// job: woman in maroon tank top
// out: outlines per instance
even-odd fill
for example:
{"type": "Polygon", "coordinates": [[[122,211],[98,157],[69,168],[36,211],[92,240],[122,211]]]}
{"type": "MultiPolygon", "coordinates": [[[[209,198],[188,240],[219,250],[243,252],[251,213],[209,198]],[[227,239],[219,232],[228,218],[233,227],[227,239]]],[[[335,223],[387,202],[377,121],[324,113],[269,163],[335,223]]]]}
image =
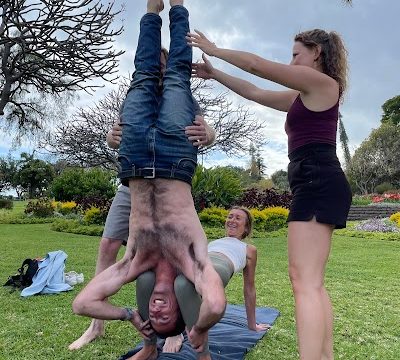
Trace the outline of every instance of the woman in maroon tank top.
{"type": "Polygon", "coordinates": [[[333,314],[329,296],[324,286],[324,273],[330,250],[333,228],[345,227],[351,200],[351,191],[336,155],[336,133],[339,103],[346,88],[347,69],[346,50],[338,33],[316,29],[297,34],[294,41],[292,62],[288,65],[274,62],[250,53],[219,48],[198,31],[187,36],[188,43],[201,49],[205,54],[219,58],[250,73],[287,87],[287,91],[273,91],[262,89],[247,81],[229,75],[213,67],[203,53],[204,63],[193,64],[193,72],[195,76],[205,79],[214,79],[243,97],[269,107],[288,113],[285,129],[288,135],[289,153],[290,162],[288,172],[293,199],[289,215],[288,236],[289,273],[295,298],[297,331],[300,359],[333,359],[333,314]]]}

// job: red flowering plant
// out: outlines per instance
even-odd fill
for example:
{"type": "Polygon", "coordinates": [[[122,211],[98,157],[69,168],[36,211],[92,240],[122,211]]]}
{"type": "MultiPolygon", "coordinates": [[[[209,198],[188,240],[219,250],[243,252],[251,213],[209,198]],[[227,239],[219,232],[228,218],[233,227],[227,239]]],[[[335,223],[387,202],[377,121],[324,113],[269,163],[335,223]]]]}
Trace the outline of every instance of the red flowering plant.
{"type": "Polygon", "coordinates": [[[400,203],[400,193],[385,193],[382,195],[373,195],[371,199],[373,203],[383,203],[381,202],[388,203],[400,203]]]}
{"type": "Polygon", "coordinates": [[[372,196],[372,202],[375,203],[379,203],[384,201],[384,198],[381,196],[372,196]]]}

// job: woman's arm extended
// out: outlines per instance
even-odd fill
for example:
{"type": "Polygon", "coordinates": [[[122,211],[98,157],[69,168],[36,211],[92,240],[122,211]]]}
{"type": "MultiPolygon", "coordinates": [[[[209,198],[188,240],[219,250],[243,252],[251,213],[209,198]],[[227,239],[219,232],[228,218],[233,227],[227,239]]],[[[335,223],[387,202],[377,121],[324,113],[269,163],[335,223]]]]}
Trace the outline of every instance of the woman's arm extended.
{"type": "Polygon", "coordinates": [[[217,46],[206,38],[204,34],[196,30],[196,33],[191,33],[187,35],[188,43],[192,46],[200,48],[204,53],[221,59],[245,71],[255,75],[269,80],[282,85],[291,89],[299,91],[306,94],[312,91],[317,91],[327,87],[331,87],[335,81],[327,75],[308,66],[296,65],[288,65],[268,60],[254,54],[247,52],[235,50],[218,48],[217,46]]]}
{"type": "Polygon", "coordinates": [[[211,63],[203,53],[203,63],[196,63],[192,65],[192,69],[193,76],[205,79],[214,79],[244,98],[254,101],[262,105],[267,106],[282,111],[288,111],[294,100],[299,93],[300,92],[292,90],[280,91],[274,91],[262,89],[245,80],[229,75],[213,67],[211,63]]]}
{"type": "Polygon", "coordinates": [[[243,269],[244,293],[244,297],[247,317],[248,325],[249,329],[257,331],[263,331],[268,329],[271,326],[267,324],[257,324],[255,315],[256,301],[255,276],[255,272],[257,260],[257,250],[255,246],[251,245],[247,245],[247,266],[243,269]]]}

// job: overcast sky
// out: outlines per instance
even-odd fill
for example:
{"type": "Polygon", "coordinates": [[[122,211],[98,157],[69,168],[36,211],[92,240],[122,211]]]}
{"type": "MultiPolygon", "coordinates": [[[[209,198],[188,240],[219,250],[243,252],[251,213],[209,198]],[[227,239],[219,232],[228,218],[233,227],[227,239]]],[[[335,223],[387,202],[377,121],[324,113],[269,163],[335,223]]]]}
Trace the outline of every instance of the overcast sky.
{"type": "MultiPolygon", "coordinates": [[[[339,0],[255,0],[251,1],[235,0],[187,0],[185,4],[190,13],[191,29],[198,29],[202,31],[219,46],[249,51],[271,60],[286,63],[290,62],[294,35],[301,31],[316,28],[336,31],[341,34],[347,46],[349,53],[350,74],[349,89],[341,109],[343,119],[350,141],[351,153],[368,136],[372,129],[378,127],[382,112],[381,106],[386,100],[400,94],[400,43],[398,27],[398,19],[400,12],[400,0],[354,0],[351,7],[345,5],[339,0]]],[[[265,136],[268,143],[262,150],[268,174],[287,167],[287,140],[284,128],[285,114],[258,105],[229,93],[233,101],[250,107],[255,114],[266,123],[265,136]]],[[[146,8],[146,0],[117,1],[116,6],[124,4],[125,9],[120,18],[125,28],[123,35],[116,41],[115,46],[126,51],[121,58],[119,70],[121,75],[127,75],[133,73],[133,57],[137,42],[140,18],[146,8]]],[[[268,89],[277,89],[272,83],[255,77],[214,59],[210,60],[218,68],[253,82],[258,86],[268,89]]],[[[207,166],[222,164],[246,165],[247,158],[227,158],[220,153],[204,160],[207,166]]],[[[168,14],[169,4],[166,0],[166,8],[162,14],[163,22],[163,43],[167,48],[169,43],[168,24],[168,14]]],[[[85,94],[85,100],[81,99],[80,104],[90,104],[110,90],[109,86],[99,91],[90,99],[85,94]]],[[[8,141],[4,136],[0,138],[0,155],[8,152],[8,141]]],[[[200,59],[200,50],[194,49],[194,60],[200,59]]],[[[220,92],[224,88],[216,84],[216,91],[220,92]]],[[[19,150],[13,153],[19,155],[19,150]]]]}

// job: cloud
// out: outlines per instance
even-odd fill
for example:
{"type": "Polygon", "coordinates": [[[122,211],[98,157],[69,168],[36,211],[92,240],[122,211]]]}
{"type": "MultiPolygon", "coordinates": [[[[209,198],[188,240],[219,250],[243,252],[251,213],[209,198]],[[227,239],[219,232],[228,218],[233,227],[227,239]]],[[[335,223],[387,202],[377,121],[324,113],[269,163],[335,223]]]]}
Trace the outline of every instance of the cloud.
{"type": "MultiPolygon", "coordinates": [[[[395,29],[400,11],[400,2],[396,0],[379,1],[373,0],[354,1],[351,7],[345,5],[339,0],[322,1],[318,0],[304,0],[300,1],[286,0],[255,0],[251,2],[240,0],[221,1],[209,0],[195,1],[186,1],[190,13],[191,29],[196,28],[204,32],[220,46],[248,51],[272,60],[286,63],[290,61],[293,37],[297,32],[315,27],[338,31],[343,36],[349,52],[350,76],[350,87],[341,110],[344,122],[350,141],[350,148],[354,150],[369,134],[371,129],[379,126],[382,111],[381,106],[387,100],[399,94],[400,73],[398,69],[399,50],[398,43],[398,33],[395,29]]],[[[266,161],[272,169],[285,167],[287,163],[286,150],[286,136],[283,130],[284,115],[253,104],[230,93],[233,100],[243,102],[251,107],[260,117],[265,118],[267,125],[265,136],[269,142],[263,150],[266,161]]],[[[117,7],[124,2],[126,10],[121,16],[126,30],[114,45],[118,49],[125,49],[125,54],[120,58],[119,73],[122,77],[133,73],[133,60],[139,29],[139,21],[146,8],[146,1],[128,1],[116,0],[117,7]]],[[[277,89],[275,85],[265,80],[250,75],[223,62],[212,59],[212,63],[233,75],[240,76],[265,89],[277,89]]],[[[83,94],[78,105],[90,105],[113,87],[107,84],[107,88],[98,90],[92,97],[83,94]]],[[[162,13],[163,25],[163,42],[167,47],[169,43],[168,18],[168,2],[165,0],[166,10],[162,13]]],[[[230,159],[217,158],[209,163],[230,161],[230,159]]],[[[195,50],[194,59],[200,58],[202,52],[195,50]]],[[[0,145],[7,149],[7,141],[0,139],[0,145]]]]}

